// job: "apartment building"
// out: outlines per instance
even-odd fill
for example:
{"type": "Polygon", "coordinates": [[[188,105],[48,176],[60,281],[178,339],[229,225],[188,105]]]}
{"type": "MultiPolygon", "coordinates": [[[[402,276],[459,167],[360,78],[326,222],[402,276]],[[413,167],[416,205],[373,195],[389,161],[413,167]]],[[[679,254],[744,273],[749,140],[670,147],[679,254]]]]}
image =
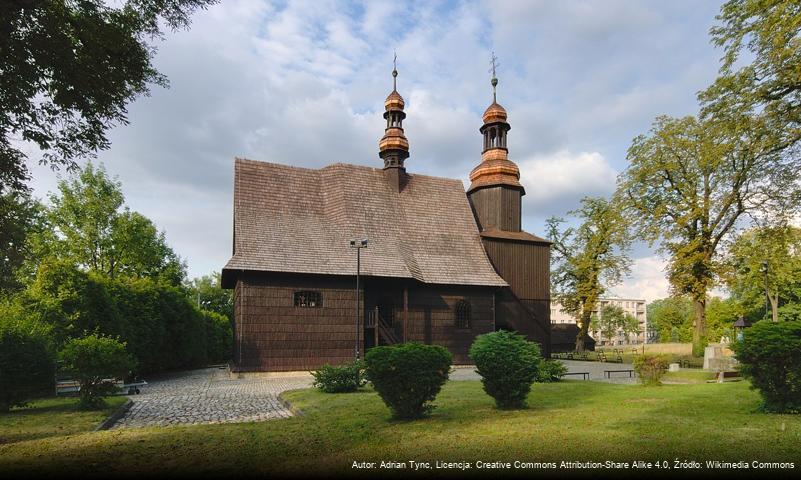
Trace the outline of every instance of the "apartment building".
{"type": "MultiPolygon", "coordinates": [[[[642,299],[621,298],[613,297],[601,297],[592,312],[596,315],[600,315],[600,311],[607,305],[613,305],[621,307],[625,312],[635,317],[640,325],[639,333],[626,335],[622,331],[618,331],[612,338],[602,338],[601,332],[595,331],[589,331],[590,335],[595,339],[598,345],[624,345],[649,343],[646,310],[646,301],[642,299]]],[[[552,299],[551,304],[551,324],[577,324],[577,319],[564,311],[558,301],[552,299]]]]}

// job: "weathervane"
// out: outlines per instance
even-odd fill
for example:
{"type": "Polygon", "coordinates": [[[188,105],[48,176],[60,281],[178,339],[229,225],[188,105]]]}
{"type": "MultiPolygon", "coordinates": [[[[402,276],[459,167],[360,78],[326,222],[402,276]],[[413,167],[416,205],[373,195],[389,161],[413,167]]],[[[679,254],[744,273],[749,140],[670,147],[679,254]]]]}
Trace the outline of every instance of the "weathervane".
{"type": "Polygon", "coordinates": [[[495,54],[493,50],[492,54],[490,64],[491,62],[491,67],[490,72],[491,70],[492,76],[491,83],[493,87],[493,102],[496,103],[496,87],[498,83],[498,79],[496,77],[496,68],[500,65],[495,54]]]}

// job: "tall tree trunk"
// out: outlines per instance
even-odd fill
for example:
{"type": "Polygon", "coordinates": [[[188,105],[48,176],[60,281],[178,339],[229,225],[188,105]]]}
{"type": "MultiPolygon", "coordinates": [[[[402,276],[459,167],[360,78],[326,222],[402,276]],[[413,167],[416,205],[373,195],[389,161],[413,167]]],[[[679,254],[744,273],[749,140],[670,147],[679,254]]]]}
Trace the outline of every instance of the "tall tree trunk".
{"type": "Polygon", "coordinates": [[[772,313],[772,321],[774,322],[778,322],[778,293],[776,293],[772,295],[768,295],[768,297],[770,301],[772,313]]]}
{"type": "Polygon", "coordinates": [[[695,315],[693,335],[693,354],[696,356],[703,356],[703,347],[705,346],[706,328],[705,306],[706,300],[706,296],[704,295],[699,298],[694,298],[693,302],[695,311],[695,315]]]}
{"type": "Polygon", "coordinates": [[[581,352],[585,351],[585,347],[584,340],[586,337],[588,332],[590,321],[591,316],[592,308],[587,306],[586,301],[582,306],[581,323],[581,327],[578,332],[576,339],[575,349],[577,352],[581,352]]]}

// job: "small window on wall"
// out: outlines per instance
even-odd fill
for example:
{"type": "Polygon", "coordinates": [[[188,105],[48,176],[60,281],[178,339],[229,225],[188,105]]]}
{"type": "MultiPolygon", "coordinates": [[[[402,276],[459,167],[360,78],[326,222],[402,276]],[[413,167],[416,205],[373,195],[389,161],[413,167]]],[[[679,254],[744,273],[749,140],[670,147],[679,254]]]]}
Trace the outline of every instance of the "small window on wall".
{"type": "Polygon", "coordinates": [[[322,298],[320,292],[312,291],[298,291],[294,293],[294,307],[314,308],[318,308],[322,307],[322,298]]]}
{"type": "Polygon", "coordinates": [[[457,328],[470,328],[471,311],[471,307],[470,303],[464,300],[460,300],[455,303],[454,309],[454,323],[457,328]]]}

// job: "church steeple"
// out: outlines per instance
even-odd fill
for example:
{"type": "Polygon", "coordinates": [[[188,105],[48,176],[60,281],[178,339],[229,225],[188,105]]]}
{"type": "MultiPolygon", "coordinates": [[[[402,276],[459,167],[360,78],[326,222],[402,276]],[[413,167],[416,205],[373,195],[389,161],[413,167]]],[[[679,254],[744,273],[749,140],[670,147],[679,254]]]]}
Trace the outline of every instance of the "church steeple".
{"type": "Polygon", "coordinates": [[[491,63],[492,78],[491,83],[493,90],[493,101],[483,114],[483,124],[479,131],[483,136],[482,162],[470,172],[471,185],[467,193],[483,187],[504,185],[524,190],[519,182],[520,174],[517,165],[508,159],[507,134],[511,127],[507,120],[507,112],[497,101],[497,90],[498,81],[496,74],[497,59],[493,53],[491,63]]]}
{"type": "Polygon", "coordinates": [[[404,100],[397,90],[397,80],[396,55],[393,64],[393,90],[385,100],[385,112],[383,116],[386,120],[385,133],[379,143],[379,155],[384,161],[384,170],[387,171],[389,177],[398,180],[399,189],[403,187],[399,182],[405,178],[404,160],[409,157],[409,144],[404,134],[402,123],[406,116],[404,110],[405,104],[404,100]]]}
{"type": "Polygon", "coordinates": [[[495,230],[514,232],[521,232],[521,214],[522,196],[526,193],[519,181],[520,173],[516,164],[508,159],[507,134],[511,127],[507,120],[507,112],[497,101],[496,57],[493,52],[491,64],[493,95],[493,101],[483,114],[483,124],[479,131],[483,137],[483,146],[481,162],[470,173],[471,184],[467,192],[468,197],[474,212],[478,226],[482,231],[495,230]]]}

